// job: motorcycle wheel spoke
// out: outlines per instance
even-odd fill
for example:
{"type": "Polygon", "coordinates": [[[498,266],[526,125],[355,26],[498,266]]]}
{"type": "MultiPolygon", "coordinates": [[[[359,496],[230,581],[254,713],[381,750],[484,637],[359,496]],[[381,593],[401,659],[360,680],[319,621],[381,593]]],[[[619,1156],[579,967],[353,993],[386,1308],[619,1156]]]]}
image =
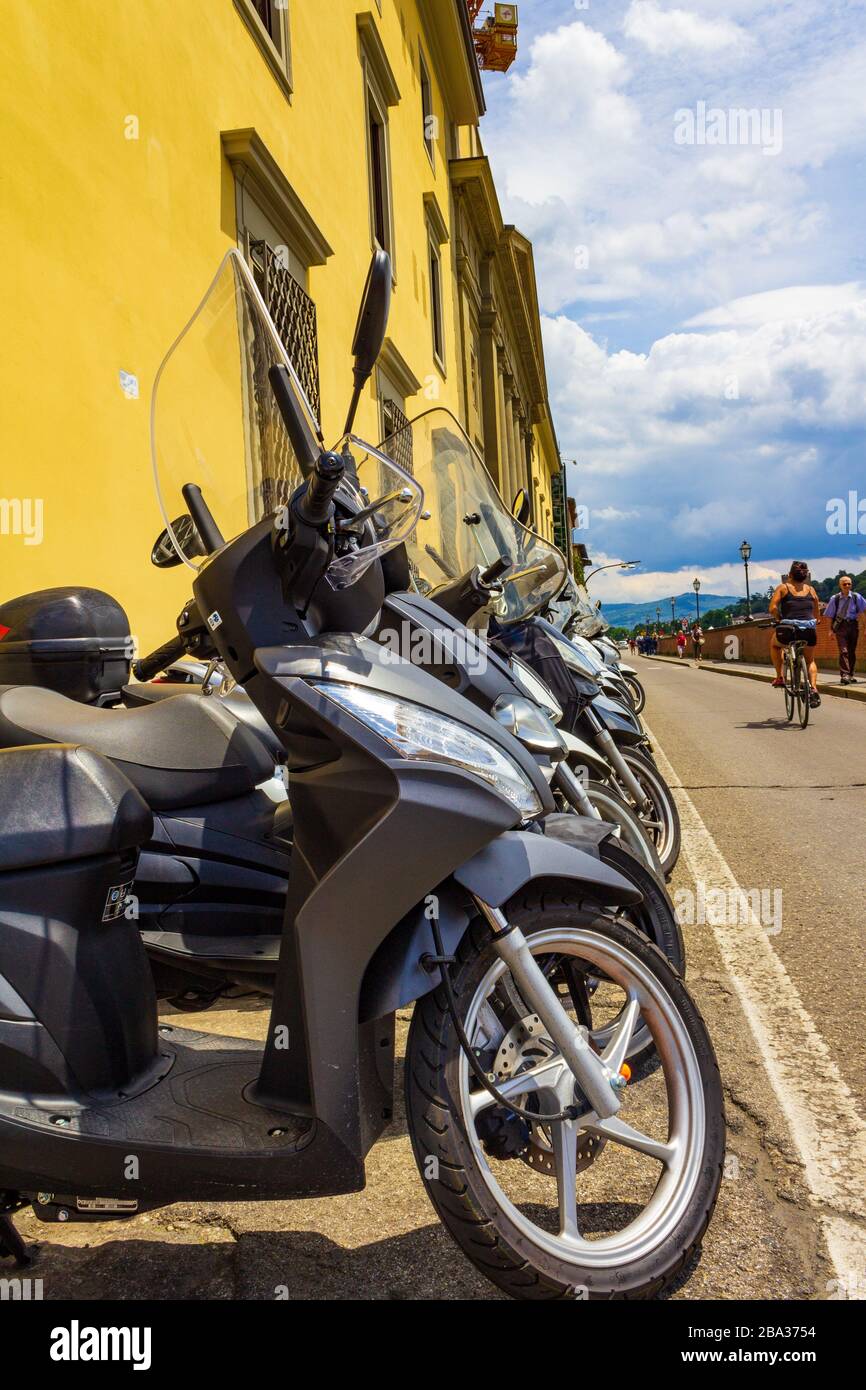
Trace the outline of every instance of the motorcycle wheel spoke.
{"type": "Polygon", "coordinates": [[[618,1074],[626,1058],[633,1033],[640,1015],[640,1005],[635,995],[630,995],[627,1004],[623,1009],[610,1042],[602,1055],[603,1060],[614,1074],[618,1074]]]}
{"type": "Polygon", "coordinates": [[[578,1122],[582,1130],[634,1150],[654,1159],[667,1169],[674,1161],[678,1153],[677,1145],[668,1141],[659,1141],[631,1126],[617,1116],[602,1120],[595,1116],[583,1118],[578,1122]]]}
{"type": "MultiPolygon", "coordinates": [[[[557,1084],[560,1079],[564,1064],[561,1057],[558,1055],[532,1069],[501,1082],[494,1082],[500,1095],[516,1104],[520,1097],[556,1089],[557,1084]]],[[[486,1089],[481,1087],[470,1094],[470,1110],[473,1119],[484,1110],[499,1103],[486,1089]]]]}
{"type": "Polygon", "coordinates": [[[560,1122],[550,1126],[550,1140],[553,1152],[559,1211],[559,1235],[576,1241],[580,1236],[577,1220],[576,1180],[577,1162],[577,1131],[573,1122],[560,1122]]]}

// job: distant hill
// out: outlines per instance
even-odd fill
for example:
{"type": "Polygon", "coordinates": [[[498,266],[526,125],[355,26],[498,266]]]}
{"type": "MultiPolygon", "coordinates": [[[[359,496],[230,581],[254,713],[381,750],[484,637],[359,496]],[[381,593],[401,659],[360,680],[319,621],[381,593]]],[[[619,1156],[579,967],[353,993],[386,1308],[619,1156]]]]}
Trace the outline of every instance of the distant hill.
{"type": "MultiPolygon", "coordinates": [[[[604,603],[602,611],[606,620],[611,626],[630,629],[639,624],[655,624],[657,619],[656,608],[660,610],[662,624],[669,624],[671,619],[671,603],[669,598],[639,604],[615,603],[604,603]]],[[[702,616],[713,609],[725,608],[738,602],[738,597],[700,592],[700,607],[702,616]]],[[[693,620],[696,614],[695,592],[691,591],[675,597],[677,619],[685,617],[693,620]]]]}

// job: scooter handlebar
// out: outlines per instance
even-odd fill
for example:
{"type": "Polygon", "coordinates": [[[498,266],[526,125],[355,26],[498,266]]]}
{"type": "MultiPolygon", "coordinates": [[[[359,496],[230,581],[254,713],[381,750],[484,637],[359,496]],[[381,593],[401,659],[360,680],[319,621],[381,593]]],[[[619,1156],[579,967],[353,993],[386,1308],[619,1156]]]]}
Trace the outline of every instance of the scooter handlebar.
{"type": "Polygon", "coordinates": [[[150,681],[156,675],[165,670],[174,662],[184,655],[186,650],[183,639],[177,635],[162,646],[143,658],[133,663],[132,670],[137,680],[144,682],[150,681]]]}

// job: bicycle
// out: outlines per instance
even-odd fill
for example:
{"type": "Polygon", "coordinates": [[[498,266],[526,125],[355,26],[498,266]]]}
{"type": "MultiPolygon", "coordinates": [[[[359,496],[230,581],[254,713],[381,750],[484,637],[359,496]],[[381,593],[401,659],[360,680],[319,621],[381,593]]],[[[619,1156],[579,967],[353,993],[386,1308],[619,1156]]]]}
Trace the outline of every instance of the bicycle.
{"type": "Polygon", "coordinates": [[[783,672],[786,715],[789,723],[793,720],[796,707],[798,714],[800,727],[805,729],[809,722],[811,707],[810,703],[811,685],[809,674],[809,665],[806,655],[806,642],[804,637],[793,640],[783,647],[783,672]]]}

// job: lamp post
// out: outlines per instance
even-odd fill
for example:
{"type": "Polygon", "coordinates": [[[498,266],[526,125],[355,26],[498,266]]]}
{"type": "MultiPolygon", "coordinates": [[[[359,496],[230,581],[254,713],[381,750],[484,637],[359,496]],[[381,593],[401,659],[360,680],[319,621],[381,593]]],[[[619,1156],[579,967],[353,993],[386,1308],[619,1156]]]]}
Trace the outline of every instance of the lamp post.
{"type": "Polygon", "coordinates": [[[672,617],[672,628],[676,628],[676,601],[675,597],[671,597],[670,601],[671,605],[672,617]]]}
{"type": "Polygon", "coordinates": [[[696,602],[697,624],[700,625],[700,602],[699,597],[701,586],[700,580],[696,577],[693,582],[693,586],[696,596],[696,602]]]}
{"type": "Polygon", "coordinates": [[[613,562],[609,564],[598,567],[592,571],[584,579],[584,585],[588,584],[589,579],[599,572],[612,568],[617,568],[624,571],[631,570],[638,567],[641,562],[639,561],[617,562],[613,562]]]}
{"type": "Polygon", "coordinates": [[[750,596],[749,575],[749,561],[752,552],[752,548],[748,541],[744,540],[739,549],[745,568],[746,598],[747,619],[751,618],[750,596]]]}

